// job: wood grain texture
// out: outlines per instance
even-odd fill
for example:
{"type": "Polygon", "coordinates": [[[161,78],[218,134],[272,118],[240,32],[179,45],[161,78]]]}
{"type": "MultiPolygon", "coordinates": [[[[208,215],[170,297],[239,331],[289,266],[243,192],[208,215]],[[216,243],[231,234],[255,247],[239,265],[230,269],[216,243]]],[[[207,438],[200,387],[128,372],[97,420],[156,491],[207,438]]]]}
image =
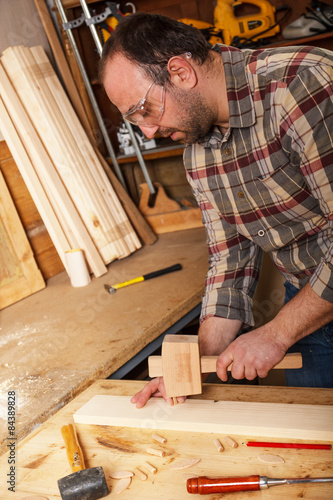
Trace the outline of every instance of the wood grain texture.
{"type": "Polygon", "coordinates": [[[110,396],[96,396],[73,415],[75,423],[143,428],[151,428],[168,430],[216,433],[222,434],[257,435],[280,438],[333,440],[333,406],[292,405],[232,402],[222,401],[208,401],[188,398],[184,404],[171,407],[164,402],[155,398],[150,399],[144,408],[137,410],[128,397],[110,396]]]}
{"type": "MultiPolygon", "coordinates": [[[[204,229],[162,235],[154,245],[146,246],[124,261],[116,261],[110,266],[106,275],[92,280],[88,287],[71,288],[66,272],[61,273],[49,279],[47,288],[8,308],[1,312],[1,356],[5,361],[0,370],[0,389],[4,394],[9,387],[17,388],[20,395],[20,417],[19,436],[24,436],[35,426],[42,422],[98,378],[106,378],[200,303],[208,264],[204,229]],[[171,265],[178,261],[182,263],[183,270],[121,289],[111,296],[104,289],[104,283],[121,282],[161,267],[171,265]]],[[[0,447],[5,444],[5,425],[0,430],[0,447]]]]}
{"type": "Polygon", "coordinates": [[[44,278],[47,279],[63,271],[64,267],[47,230],[39,212],[25,183],[11,152],[8,147],[6,141],[0,141],[0,169],[2,172],[14,203],[26,233],[34,254],[34,256],[44,278]]]}
{"type": "MultiPolygon", "coordinates": [[[[192,476],[205,475],[215,477],[245,476],[255,474],[285,477],[331,476],[332,458],[331,453],[318,450],[306,451],[284,450],[283,455],[287,463],[276,466],[262,463],[258,458],[258,450],[243,446],[236,449],[229,448],[218,455],[207,433],[167,431],[163,433],[167,439],[167,454],[164,458],[147,456],[146,449],[151,443],[151,429],[139,429],[123,427],[108,427],[76,424],[76,430],[89,467],[103,466],[106,475],[119,470],[133,470],[136,466],[145,470],[146,461],[150,462],[157,470],[156,474],[149,474],[146,482],[134,477],[130,486],[122,496],[127,500],[182,500],[188,497],[182,471],[170,471],[170,466],[175,462],[197,458],[200,454],[201,461],[190,470],[192,476]]],[[[95,395],[125,395],[130,396],[144,387],[145,383],[137,381],[125,381],[101,380],[95,383],[41,426],[36,429],[18,446],[19,458],[17,471],[19,478],[16,495],[18,499],[31,495],[45,496],[51,500],[60,500],[59,493],[56,480],[70,473],[60,429],[65,424],[72,421],[72,414],[95,395]]],[[[281,387],[271,387],[220,385],[205,385],[205,393],[203,398],[251,401],[287,402],[291,407],[295,402],[316,404],[323,402],[333,404],[333,390],[317,389],[301,389],[281,387]]],[[[333,484],[304,484],[269,488],[269,500],[273,500],[305,498],[309,500],[332,500],[333,484]]],[[[109,500],[123,498],[115,494],[115,488],[118,480],[107,478],[110,489],[109,500]]],[[[8,471],[7,454],[0,458],[0,473],[3,478],[8,471]]],[[[0,495],[2,500],[11,500],[14,496],[1,482],[0,495]]],[[[268,492],[253,492],[250,497],[256,500],[266,498],[268,492]]],[[[247,496],[243,493],[233,493],[232,500],[244,500],[247,496]]],[[[217,500],[216,494],[203,497],[209,500],[217,500]]],[[[236,438],[242,443],[247,436],[240,436],[236,438]]]]}
{"type": "Polygon", "coordinates": [[[200,358],[198,336],[186,335],[166,335],[163,341],[162,348],[162,362],[164,381],[166,392],[169,397],[174,397],[195,394],[200,394],[202,390],[200,364],[200,358]]]}
{"type": "Polygon", "coordinates": [[[44,288],[45,283],[41,273],[36,264],[31,247],[27,238],[2,174],[0,173],[0,310],[44,288]]]}

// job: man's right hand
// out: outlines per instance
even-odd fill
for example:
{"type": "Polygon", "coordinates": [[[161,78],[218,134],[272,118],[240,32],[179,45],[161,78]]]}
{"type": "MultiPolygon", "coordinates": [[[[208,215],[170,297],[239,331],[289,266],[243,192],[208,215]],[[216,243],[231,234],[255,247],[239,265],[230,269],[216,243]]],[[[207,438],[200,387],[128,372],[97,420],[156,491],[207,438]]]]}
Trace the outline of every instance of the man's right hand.
{"type": "MultiPolygon", "coordinates": [[[[131,398],[131,403],[136,404],[136,408],[142,408],[146,404],[150,397],[163,397],[166,402],[171,406],[174,404],[173,399],[167,396],[166,393],[164,384],[163,377],[157,377],[148,382],[145,387],[131,398]]],[[[184,403],[187,397],[183,396],[181,397],[177,397],[177,403],[184,403]]]]}

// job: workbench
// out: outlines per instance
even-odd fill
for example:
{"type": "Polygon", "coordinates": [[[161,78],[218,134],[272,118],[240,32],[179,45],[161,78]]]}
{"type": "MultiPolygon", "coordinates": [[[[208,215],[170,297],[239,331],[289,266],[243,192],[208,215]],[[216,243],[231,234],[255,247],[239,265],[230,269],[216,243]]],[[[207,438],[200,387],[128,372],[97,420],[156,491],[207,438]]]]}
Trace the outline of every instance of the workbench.
{"type": "MultiPolygon", "coordinates": [[[[199,315],[205,277],[208,267],[208,253],[205,241],[205,232],[202,228],[160,235],[156,244],[144,247],[125,259],[115,261],[109,265],[107,274],[80,288],[73,288],[66,273],[61,273],[49,279],[45,289],[1,311],[0,340],[0,387],[2,396],[0,410],[0,418],[6,420],[5,394],[15,389],[18,407],[16,436],[21,439],[97,379],[115,376],[120,379],[161,344],[164,333],[176,333],[187,322],[199,315]],[[110,285],[128,280],[149,272],[170,266],[177,263],[183,264],[182,270],[120,289],[113,296],[105,291],[104,284],[110,285]]],[[[0,442],[3,451],[6,444],[5,427],[1,425],[0,442]]]]}
{"type": "MultiPolygon", "coordinates": [[[[233,448],[225,444],[225,437],[209,433],[180,432],[158,430],[158,434],[166,438],[168,442],[163,445],[153,444],[152,437],[153,430],[143,425],[139,428],[132,428],[76,424],[77,435],[85,456],[86,467],[103,466],[111,491],[105,499],[122,498],[129,500],[181,500],[193,498],[221,499],[222,495],[215,494],[202,497],[188,494],[183,474],[219,476],[246,476],[254,474],[266,475],[270,477],[325,477],[332,476],[333,459],[331,450],[279,449],[272,450],[248,447],[243,444],[249,437],[230,435],[238,444],[238,448],[233,448]],[[145,460],[157,468],[157,474],[149,474],[145,482],[135,475],[129,489],[117,496],[114,491],[116,480],[109,477],[110,473],[121,470],[132,470],[136,467],[143,467],[145,460]],[[202,458],[199,463],[189,469],[174,471],[170,470],[171,463],[190,458],[202,458]],[[283,458],[286,462],[279,464],[262,463],[257,457],[263,453],[272,453],[283,458]],[[156,448],[162,448],[167,452],[164,457],[148,455],[146,449],[152,445],[156,448]],[[219,438],[224,445],[224,452],[218,452],[213,443],[213,438],[219,438]]],[[[1,500],[21,499],[33,495],[39,495],[50,500],[60,500],[57,480],[71,473],[60,429],[64,425],[73,422],[73,413],[96,395],[133,395],[145,385],[143,381],[101,380],[93,384],[23,440],[16,448],[16,478],[16,493],[9,492],[3,482],[0,487],[1,500]]],[[[333,405],[333,390],[240,385],[204,384],[203,395],[194,397],[216,400],[232,401],[333,405]]],[[[230,494],[230,499],[239,500],[246,498],[261,499],[291,499],[302,498],[321,500],[333,498],[333,483],[279,486],[260,491],[230,494]]],[[[0,477],[5,479],[9,466],[7,456],[3,455],[0,461],[0,477]]]]}

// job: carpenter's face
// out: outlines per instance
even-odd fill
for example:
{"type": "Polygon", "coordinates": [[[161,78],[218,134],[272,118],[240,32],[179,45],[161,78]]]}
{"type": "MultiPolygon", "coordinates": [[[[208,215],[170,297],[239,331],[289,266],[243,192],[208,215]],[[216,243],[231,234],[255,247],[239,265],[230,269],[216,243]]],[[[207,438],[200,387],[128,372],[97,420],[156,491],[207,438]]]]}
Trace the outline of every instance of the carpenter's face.
{"type": "Polygon", "coordinates": [[[107,64],[105,70],[104,84],[107,95],[123,115],[139,108],[139,112],[128,115],[130,120],[132,116],[137,120],[137,124],[147,137],[151,138],[158,132],[164,137],[169,137],[174,141],[182,139],[186,142],[193,143],[204,137],[213,125],[215,116],[202,96],[194,89],[188,91],[169,85],[165,88],[165,96],[161,86],[155,84],[144,75],[138,66],[121,54],[117,54],[107,64]],[[143,107],[138,106],[139,101],[144,102],[143,107]]]}

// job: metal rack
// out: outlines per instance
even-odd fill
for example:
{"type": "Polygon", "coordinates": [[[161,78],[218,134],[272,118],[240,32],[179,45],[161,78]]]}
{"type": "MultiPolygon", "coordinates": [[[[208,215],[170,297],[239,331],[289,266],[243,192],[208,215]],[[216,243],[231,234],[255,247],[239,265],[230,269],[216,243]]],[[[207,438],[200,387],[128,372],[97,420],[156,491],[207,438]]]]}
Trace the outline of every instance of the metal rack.
{"type": "MultiPolygon", "coordinates": [[[[99,125],[109,154],[115,169],[118,178],[124,187],[126,188],[125,182],[110,139],[93,90],[80,53],[73,34],[72,30],[77,28],[84,23],[89,27],[99,55],[102,55],[103,47],[96,28],[96,24],[111,14],[114,3],[106,2],[107,6],[103,14],[96,16],[91,16],[86,0],[80,0],[80,2],[83,12],[79,18],[69,22],[64,9],[61,0],[54,0],[63,24],[63,28],[66,32],[77,62],[91,103],[99,125]]],[[[130,136],[139,163],[143,174],[151,194],[155,194],[155,189],[151,180],[138,143],[132,127],[130,123],[124,120],[125,124],[130,136]]]]}

